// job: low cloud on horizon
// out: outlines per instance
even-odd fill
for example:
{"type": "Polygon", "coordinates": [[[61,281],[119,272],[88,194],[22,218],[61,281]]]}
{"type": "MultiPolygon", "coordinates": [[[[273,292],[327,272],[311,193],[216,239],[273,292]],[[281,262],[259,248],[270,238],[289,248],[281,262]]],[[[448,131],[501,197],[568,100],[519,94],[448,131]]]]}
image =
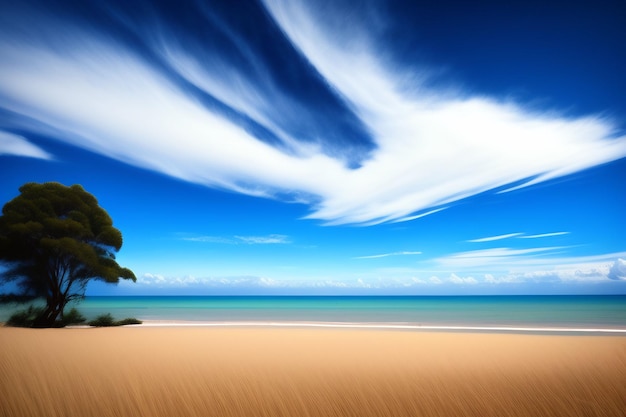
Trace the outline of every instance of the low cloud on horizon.
{"type": "MultiPolygon", "coordinates": [[[[138,277],[136,284],[120,283],[124,291],[143,293],[159,289],[167,289],[177,293],[183,293],[187,290],[209,294],[240,294],[255,293],[259,290],[268,294],[285,292],[302,295],[324,293],[328,290],[339,290],[347,295],[353,292],[360,293],[364,290],[383,291],[403,293],[413,290],[417,293],[433,294],[440,290],[446,293],[461,293],[479,295],[496,291],[500,294],[517,293],[521,289],[529,289],[528,284],[533,284],[534,291],[543,292],[559,284],[573,284],[581,286],[587,290],[612,288],[611,282],[626,282],[626,259],[618,258],[613,261],[598,262],[597,259],[612,255],[597,256],[594,263],[588,259],[580,259],[578,264],[563,265],[548,269],[521,270],[517,272],[464,274],[450,273],[425,273],[407,278],[391,278],[387,276],[376,278],[289,280],[252,276],[222,277],[196,277],[192,276],[168,277],[158,274],[146,273],[138,277]]],[[[626,257],[626,253],[619,254],[626,257]]]]}

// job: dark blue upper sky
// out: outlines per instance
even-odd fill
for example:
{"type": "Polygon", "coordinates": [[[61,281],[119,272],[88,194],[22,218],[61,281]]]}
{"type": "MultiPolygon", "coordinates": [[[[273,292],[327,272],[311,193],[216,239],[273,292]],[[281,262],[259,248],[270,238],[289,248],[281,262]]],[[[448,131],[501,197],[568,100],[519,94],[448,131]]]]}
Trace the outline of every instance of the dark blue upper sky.
{"type": "Polygon", "coordinates": [[[19,185],[32,180],[82,184],[107,209],[126,238],[118,260],[136,272],[139,283],[114,287],[90,286],[90,294],[137,294],[425,294],[622,293],[626,292],[625,198],[626,162],[626,83],[623,76],[626,65],[626,8],[622,1],[576,2],[532,2],[288,1],[36,1],[0,2],[0,202],[16,197],[19,185]]]}

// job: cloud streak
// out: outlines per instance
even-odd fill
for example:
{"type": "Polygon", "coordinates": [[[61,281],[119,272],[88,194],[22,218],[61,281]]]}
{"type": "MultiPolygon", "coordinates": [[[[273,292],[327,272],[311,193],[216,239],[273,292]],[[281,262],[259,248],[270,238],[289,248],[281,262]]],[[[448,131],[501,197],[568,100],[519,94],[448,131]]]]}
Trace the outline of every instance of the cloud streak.
{"type": "Polygon", "coordinates": [[[0,154],[11,155],[35,158],[48,160],[53,159],[49,153],[29,142],[28,140],[21,136],[6,132],[0,131],[0,154]]]}
{"type": "Polygon", "coordinates": [[[512,233],[508,234],[494,236],[486,237],[476,239],[468,240],[467,242],[475,243],[488,242],[506,239],[514,237],[518,237],[523,234],[521,233],[512,233]]]}
{"type": "Polygon", "coordinates": [[[549,237],[565,235],[571,233],[569,232],[554,232],[550,233],[546,233],[533,235],[526,235],[518,236],[518,238],[525,239],[533,239],[549,237]]]}
{"type": "Polygon", "coordinates": [[[500,235],[486,237],[468,240],[466,242],[475,243],[479,243],[495,241],[512,238],[525,239],[536,239],[550,237],[565,235],[571,232],[555,232],[539,234],[531,235],[526,235],[525,233],[517,232],[516,233],[512,233],[500,235]]]}
{"type": "Polygon", "coordinates": [[[279,234],[273,234],[265,236],[233,236],[233,238],[216,236],[206,236],[184,237],[182,240],[205,243],[228,244],[241,244],[256,245],[279,244],[289,244],[291,242],[288,236],[279,234]]]}
{"type": "Polygon", "coordinates": [[[291,243],[288,236],[276,234],[274,234],[267,236],[235,236],[235,238],[241,241],[246,244],[263,244],[261,245],[270,244],[284,244],[291,243]]]}
{"type": "Polygon", "coordinates": [[[621,252],[584,256],[563,256],[564,249],[568,247],[539,247],[522,249],[500,248],[461,252],[433,259],[432,261],[436,269],[446,271],[474,271],[478,273],[507,273],[516,275],[531,274],[547,275],[561,271],[569,271],[568,275],[576,275],[574,271],[602,270],[603,279],[608,278],[611,265],[616,273],[611,276],[619,276],[617,272],[621,269],[620,259],[626,258],[626,252],[621,252]]]}
{"type": "MultiPolygon", "coordinates": [[[[184,45],[202,45],[202,38],[190,40],[168,27],[167,16],[159,16],[159,25],[146,20],[138,34],[143,43],[141,51],[105,29],[93,29],[60,16],[7,14],[12,20],[0,32],[0,96],[4,110],[27,117],[61,133],[57,139],[121,161],[195,183],[261,197],[278,198],[308,203],[313,211],[306,217],[330,224],[374,224],[415,219],[463,198],[513,184],[527,186],[565,175],[626,156],[626,137],[615,137],[613,124],[598,116],[571,118],[528,110],[519,105],[490,98],[450,93],[426,87],[422,81],[426,75],[417,72],[408,86],[404,68],[389,67],[362,27],[334,29],[323,25],[324,19],[301,1],[263,1],[268,15],[281,33],[281,45],[291,45],[290,56],[306,61],[307,67],[329,87],[325,94],[338,100],[345,117],[362,127],[349,130],[367,136],[347,143],[342,150],[327,148],[342,130],[320,114],[310,97],[295,97],[276,81],[278,76],[250,40],[226,24],[221,30],[242,53],[238,61],[208,47],[200,57],[199,50],[184,45]],[[317,126],[313,135],[303,140],[298,132],[308,127],[317,126]],[[306,114],[309,125],[297,126],[298,113],[306,114]],[[364,153],[362,144],[370,141],[371,149],[364,153]]],[[[16,138],[0,141],[5,153],[12,149],[26,156],[45,155],[16,138]]],[[[207,25],[219,26],[219,18],[198,10],[207,25]]],[[[11,128],[11,119],[0,119],[0,129],[11,128]]]]}
{"type": "Polygon", "coordinates": [[[388,253],[382,254],[372,255],[355,257],[354,259],[375,259],[388,257],[393,256],[419,255],[423,253],[422,252],[416,251],[401,251],[399,252],[388,253]]]}
{"type": "Polygon", "coordinates": [[[531,263],[539,255],[542,260],[550,259],[549,255],[554,255],[567,247],[545,247],[518,249],[506,248],[493,248],[481,250],[462,252],[442,257],[435,259],[435,263],[440,267],[444,269],[456,271],[462,270],[477,269],[489,272],[495,270],[507,270],[531,263]]]}

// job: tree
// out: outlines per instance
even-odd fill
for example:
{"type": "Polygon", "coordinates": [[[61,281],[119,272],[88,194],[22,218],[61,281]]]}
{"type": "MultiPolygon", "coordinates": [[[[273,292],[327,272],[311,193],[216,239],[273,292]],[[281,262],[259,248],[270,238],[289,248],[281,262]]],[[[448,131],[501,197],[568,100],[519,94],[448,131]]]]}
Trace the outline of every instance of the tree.
{"type": "Polygon", "coordinates": [[[78,185],[68,187],[58,183],[28,183],[19,188],[20,194],[4,206],[0,218],[0,259],[8,268],[2,275],[3,282],[15,281],[25,294],[46,298],[46,306],[33,325],[37,327],[49,327],[54,325],[58,317],[63,317],[63,311],[68,302],[84,297],[86,285],[91,280],[100,280],[110,283],[118,283],[120,278],[136,280],[134,273],[129,269],[121,267],[115,260],[115,253],[122,247],[122,233],[113,226],[112,220],[106,211],[100,207],[96,198],[78,185]]]}

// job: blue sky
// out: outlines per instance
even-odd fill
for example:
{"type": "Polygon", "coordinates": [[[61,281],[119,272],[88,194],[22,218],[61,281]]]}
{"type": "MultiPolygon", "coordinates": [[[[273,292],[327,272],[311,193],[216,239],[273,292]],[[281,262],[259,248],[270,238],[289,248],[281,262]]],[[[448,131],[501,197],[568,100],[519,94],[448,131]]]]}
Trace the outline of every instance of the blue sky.
{"type": "Polygon", "coordinates": [[[66,184],[80,183],[99,199],[125,237],[117,260],[137,273],[137,284],[89,285],[88,294],[482,294],[626,293],[626,192],[626,82],[623,75],[626,64],[626,20],[622,1],[518,2],[299,1],[68,1],[0,1],[0,202],[15,198],[22,183],[56,181],[66,184]]]}

